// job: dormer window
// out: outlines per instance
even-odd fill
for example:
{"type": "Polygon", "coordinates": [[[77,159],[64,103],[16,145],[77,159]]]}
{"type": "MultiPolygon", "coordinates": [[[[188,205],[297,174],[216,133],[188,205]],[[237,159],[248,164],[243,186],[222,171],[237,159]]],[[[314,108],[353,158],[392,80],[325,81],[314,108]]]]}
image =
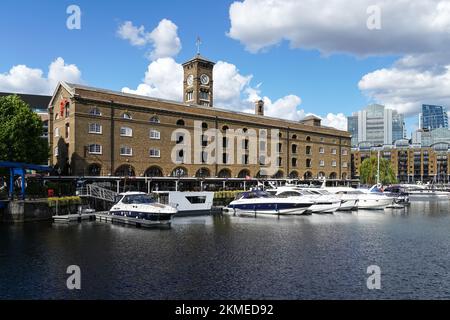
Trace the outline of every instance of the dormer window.
{"type": "Polygon", "coordinates": [[[131,120],[132,118],[132,117],[129,113],[125,112],[122,117],[124,119],[131,120]]]}

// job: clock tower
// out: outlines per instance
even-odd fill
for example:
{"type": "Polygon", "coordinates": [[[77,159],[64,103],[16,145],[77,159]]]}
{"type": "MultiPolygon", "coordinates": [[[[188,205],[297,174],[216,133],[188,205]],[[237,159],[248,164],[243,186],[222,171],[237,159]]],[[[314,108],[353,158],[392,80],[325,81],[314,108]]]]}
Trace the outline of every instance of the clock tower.
{"type": "Polygon", "coordinates": [[[183,64],[184,75],[183,84],[183,94],[184,96],[183,101],[187,103],[213,107],[213,68],[215,63],[203,57],[198,52],[197,55],[183,64]]]}

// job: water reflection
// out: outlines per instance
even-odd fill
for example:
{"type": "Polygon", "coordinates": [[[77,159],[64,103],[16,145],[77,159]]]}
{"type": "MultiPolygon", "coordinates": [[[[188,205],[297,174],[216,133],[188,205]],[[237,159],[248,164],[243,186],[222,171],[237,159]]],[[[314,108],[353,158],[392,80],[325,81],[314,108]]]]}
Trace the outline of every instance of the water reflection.
{"type": "Polygon", "coordinates": [[[265,298],[286,299],[421,298],[447,298],[450,285],[448,261],[450,257],[450,221],[448,200],[431,202],[413,202],[410,207],[403,210],[341,212],[331,215],[326,215],[243,218],[227,214],[210,216],[176,218],[170,230],[146,230],[99,222],[85,222],[81,224],[61,225],[42,223],[0,226],[0,298],[75,298],[92,299],[105,298],[146,299],[216,299],[265,298]],[[69,264],[78,264],[82,271],[82,290],[77,292],[65,289],[66,269],[69,264]],[[365,287],[367,265],[378,264],[382,270],[382,291],[370,291],[365,287]]]}

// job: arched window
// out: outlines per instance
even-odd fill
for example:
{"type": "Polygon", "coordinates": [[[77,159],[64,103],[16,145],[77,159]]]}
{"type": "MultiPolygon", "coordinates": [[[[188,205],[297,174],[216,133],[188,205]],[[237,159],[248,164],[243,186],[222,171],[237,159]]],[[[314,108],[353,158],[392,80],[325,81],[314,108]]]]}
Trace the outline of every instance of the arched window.
{"type": "Polygon", "coordinates": [[[279,170],[271,177],[275,179],[279,179],[283,178],[284,174],[282,170],[279,170]]]}
{"type": "Polygon", "coordinates": [[[173,177],[184,177],[188,176],[188,172],[186,168],[182,167],[176,167],[176,168],[172,170],[171,175],[173,177]]]}
{"type": "Polygon", "coordinates": [[[96,107],[95,107],[91,109],[90,108],[89,114],[93,116],[101,116],[101,114],[100,110],[96,107]]]}
{"type": "Polygon", "coordinates": [[[231,178],[231,171],[228,169],[223,169],[219,171],[218,176],[220,178],[231,178]]]}
{"type": "Polygon", "coordinates": [[[208,124],[204,122],[202,124],[202,129],[207,129],[208,128],[208,124]]]}
{"type": "Polygon", "coordinates": [[[92,164],[88,166],[88,175],[91,176],[100,176],[101,170],[101,166],[98,164],[92,164]]]}
{"type": "Polygon", "coordinates": [[[163,172],[161,168],[157,166],[151,166],[145,171],[144,175],[147,177],[163,177],[163,172]]]}
{"type": "Polygon", "coordinates": [[[347,173],[343,172],[345,173],[342,173],[342,180],[347,180],[347,173]]]}
{"type": "Polygon", "coordinates": [[[125,119],[131,120],[132,118],[131,114],[127,112],[125,112],[124,114],[123,112],[122,118],[125,119]]]}
{"type": "Polygon", "coordinates": [[[309,136],[307,136],[306,139],[306,141],[309,141],[307,142],[311,141],[311,137],[309,136]]]}
{"type": "Polygon", "coordinates": [[[331,179],[337,179],[337,176],[336,172],[332,172],[329,177],[331,179]]]}
{"type": "Polygon", "coordinates": [[[293,179],[297,179],[298,177],[299,176],[297,171],[293,171],[289,174],[289,178],[293,179]]]}
{"type": "Polygon", "coordinates": [[[318,177],[321,179],[325,178],[325,173],[321,171],[320,173],[319,171],[318,177]]]}
{"type": "Polygon", "coordinates": [[[66,102],[65,107],[65,117],[69,117],[70,113],[70,102],[66,102]]]}
{"type": "Polygon", "coordinates": [[[312,173],[310,171],[306,171],[304,174],[304,178],[305,180],[309,180],[312,179],[312,173]]]}
{"type": "Polygon", "coordinates": [[[225,125],[225,126],[222,127],[222,131],[227,132],[225,131],[229,130],[229,127],[225,125]]]}
{"type": "Polygon", "coordinates": [[[133,166],[124,164],[118,167],[115,172],[115,176],[135,176],[135,171],[133,167],[133,166]]]}
{"type": "Polygon", "coordinates": [[[238,178],[246,178],[247,176],[250,177],[250,171],[248,169],[245,169],[241,170],[238,174],[238,178]]]}
{"type": "Polygon", "coordinates": [[[179,119],[178,121],[177,119],[176,125],[179,126],[185,126],[185,121],[183,119],[179,119]]]}
{"type": "Polygon", "coordinates": [[[196,177],[201,178],[210,177],[211,173],[210,175],[210,170],[207,168],[201,168],[198,170],[197,171],[195,175],[196,177]]]}
{"type": "Polygon", "coordinates": [[[297,139],[297,135],[295,133],[292,137],[293,140],[296,140],[297,139]]]}
{"type": "Polygon", "coordinates": [[[161,123],[160,122],[160,119],[156,116],[152,116],[150,119],[150,123],[157,124],[161,123]]]}

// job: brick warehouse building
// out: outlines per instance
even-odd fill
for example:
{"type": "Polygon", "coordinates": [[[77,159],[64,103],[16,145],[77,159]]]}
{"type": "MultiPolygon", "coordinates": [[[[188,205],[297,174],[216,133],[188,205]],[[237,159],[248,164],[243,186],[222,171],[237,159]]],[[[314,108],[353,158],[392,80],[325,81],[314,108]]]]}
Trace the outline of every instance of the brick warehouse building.
{"type": "Polygon", "coordinates": [[[279,169],[272,177],[310,179],[321,177],[332,179],[350,179],[351,146],[349,133],[321,125],[320,119],[310,116],[298,122],[278,119],[264,116],[264,105],[262,101],[255,102],[255,114],[240,113],[213,107],[213,62],[198,55],[183,64],[184,72],[183,90],[184,98],[183,103],[117,92],[61,82],[56,88],[49,106],[49,142],[51,150],[50,164],[60,168],[63,175],[91,176],[182,177],[208,177],[233,178],[260,177],[260,170],[265,164],[245,164],[248,160],[245,155],[240,164],[227,158],[231,143],[218,152],[217,158],[223,160],[218,163],[183,164],[183,158],[187,155],[181,155],[180,163],[174,163],[171,157],[172,151],[179,141],[172,141],[172,134],[174,130],[181,128],[193,133],[194,123],[200,121],[203,129],[216,128],[226,135],[227,129],[260,130],[265,128],[270,136],[270,129],[279,129],[279,141],[277,159],[279,169]]]}
{"type": "Polygon", "coordinates": [[[409,144],[409,140],[397,140],[393,145],[373,146],[369,143],[362,143],[357,147],[352,149],[352,159],[351,164],[352,178],[358,179],[360,174],[360,166],[365,159],[371,157],[377,157],[379,151],[380,157],[389,161],[398,181],[402,183],[431,182],[445,183],[450,181],[450,144],[445,142],[439,142],[427,147],[423,147],[419,145],[409,144]]]}

